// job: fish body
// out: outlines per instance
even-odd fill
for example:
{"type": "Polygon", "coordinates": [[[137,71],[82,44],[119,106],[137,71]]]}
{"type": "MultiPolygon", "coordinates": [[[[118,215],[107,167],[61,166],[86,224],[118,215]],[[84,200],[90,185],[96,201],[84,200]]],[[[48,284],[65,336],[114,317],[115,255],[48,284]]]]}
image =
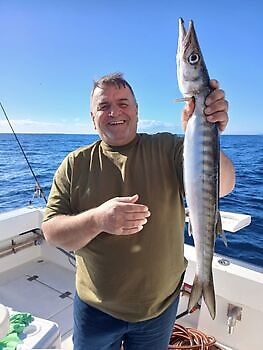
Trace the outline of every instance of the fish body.
{"type": "Polygon", "coordinates": [[[207,122],[204,112],[206,96],[212,91],[209,85],[209,76],[200,48],[192,21],[190,21],[188,32],[185,31],[183,20],[179,19],[179,35],[177,57],[177,75],[179,88],[184,97],[195,97],[195,108],[192,116],[187,124],[184,141],[184,182],[186,199],[189,212],[189,232],[193,235],[196,254],[196,272],[188,306],[189,311],[196,305],[202,296],[209,310],[211,316],[214,320],[216,312],[215,296],[212,272],[212,263],[216,233],[222,233],[221,221],[218,208],[219,188],[219,136],[217,124],[207,122]]]}

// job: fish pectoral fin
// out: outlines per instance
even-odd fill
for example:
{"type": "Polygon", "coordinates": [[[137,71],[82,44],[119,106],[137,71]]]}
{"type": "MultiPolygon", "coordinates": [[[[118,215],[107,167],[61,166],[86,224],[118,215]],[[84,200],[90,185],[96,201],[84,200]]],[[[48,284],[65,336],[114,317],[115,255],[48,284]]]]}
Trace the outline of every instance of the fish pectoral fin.
{"type": "Polygon", "coordinates": [[[192,236],[193,232],[191,222],[189,217],[188,228],[188,233],[189,237],[192,236]]]}
{"type": "Polygon", "coordinates": [[[188,306],[188,312],[191,312],[192,309],[195,308],[198,303],[202,297],[202,288],[203,290],[202,282],[197,278],[199,277],[195,276],[191,292],[189,299],[188,306]]]}
{"type": "Polygon", "coordinates": [[[217,235],[222,235],[223,233],[222,222],[220,212],[218,211],[216,215],[216,231],[217,235]]]}
{"type": "Polygon", "coordinates": [[[221,236],[222,239],[226,247],[228,246],[226,236],[224,231],[222,227],[222,222],[220,212],[218,211],[217,215],[216,230],[216,234],[221,236]]]}
{"type": "Polygon", "coordinates": [[[228,245],[225,233],[226,232],[222,231],[221,237],[226,247],[228,247],[228,245]]]}
{"type": "Polygon", "coordinates": [[[216,314],[216,307],[215,296],[213,280],[212,273],[208,283],[203,285],[203,294],[204,300],[206,304],[212,319],[214,319],[216,314]]]}

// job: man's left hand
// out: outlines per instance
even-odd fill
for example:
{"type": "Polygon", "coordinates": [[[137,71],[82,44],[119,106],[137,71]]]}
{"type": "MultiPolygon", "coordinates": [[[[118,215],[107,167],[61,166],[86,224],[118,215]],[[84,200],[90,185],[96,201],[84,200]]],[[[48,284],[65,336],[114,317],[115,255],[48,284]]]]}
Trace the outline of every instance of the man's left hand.
{"type": "MultiPolygon", "coordinates": [[[[213,79],[214,80],[210,80],[210,85],[213,90],[207,97],[205,101],[206,107],[204,111],[208,121],[214,123],[218,122],[218,127],[221,132],[225,131],[228,121],[228,102],[225,98],[225,94],[223,90],[219,89],[219,85],[218,81],[213,79]]],[[[182,126],[185,132],[188,120],[190,119],[194,111],[195,106],[194,97],[189,101],[188,101],[182,113],[182,126]]]]}

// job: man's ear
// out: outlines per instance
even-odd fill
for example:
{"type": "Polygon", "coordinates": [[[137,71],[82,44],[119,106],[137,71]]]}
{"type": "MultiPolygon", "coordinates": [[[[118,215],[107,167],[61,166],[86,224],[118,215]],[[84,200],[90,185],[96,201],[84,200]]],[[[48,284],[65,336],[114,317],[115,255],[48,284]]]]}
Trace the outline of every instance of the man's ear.
{"type": "Polygon", "coordinates": [[[96,130],[95,117],[91,111],[90,114],[94,127],[95,131],[96,130]]]}
{"type": "Polygon", "coordinates": [[[138,103],[136,103],[136,108],[137,120],[138,122],[138,103]]]}

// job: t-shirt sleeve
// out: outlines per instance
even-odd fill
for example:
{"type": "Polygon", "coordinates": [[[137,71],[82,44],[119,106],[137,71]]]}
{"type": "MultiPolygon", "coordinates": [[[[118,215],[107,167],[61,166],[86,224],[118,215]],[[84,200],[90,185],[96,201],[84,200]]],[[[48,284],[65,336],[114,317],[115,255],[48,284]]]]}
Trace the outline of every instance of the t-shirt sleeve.
{"type": "Polygon", "coordinates": [[[184,190],[183,171],[183,145],[184,141],[183,137],[176,137],[176,144],[174,150],[175,171],[176,173],[181,192],[184,194],[184,190]]]}
{"type": "Polygon", "coordinates": [[[54,176],[52,185],[45,211],[43,221],[46,221],[57,215],[72,215],[71,202],[70,198],[71,196],[72,170],[72,158],[69,154],[63,161],[57,170],[54,176]]]}

